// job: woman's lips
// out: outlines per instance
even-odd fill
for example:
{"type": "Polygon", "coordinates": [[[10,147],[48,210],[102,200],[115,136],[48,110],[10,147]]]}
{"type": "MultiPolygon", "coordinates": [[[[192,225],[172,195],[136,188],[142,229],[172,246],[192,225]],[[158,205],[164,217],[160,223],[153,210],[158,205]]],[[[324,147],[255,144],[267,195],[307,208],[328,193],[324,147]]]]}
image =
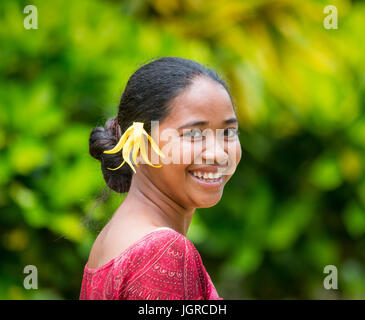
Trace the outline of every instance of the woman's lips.
{"type": "Polygon", "coordinates": [[[205,179],[194,176],[192,172],[190,171],[188,171],[189,174],[196,183],[203,187],[207,189],[215,189],[220,187],[223,183],[223,178],[222,176],[216,179],[205,179]],[[211,180],[213,181],[208,181],[211,180]]]}

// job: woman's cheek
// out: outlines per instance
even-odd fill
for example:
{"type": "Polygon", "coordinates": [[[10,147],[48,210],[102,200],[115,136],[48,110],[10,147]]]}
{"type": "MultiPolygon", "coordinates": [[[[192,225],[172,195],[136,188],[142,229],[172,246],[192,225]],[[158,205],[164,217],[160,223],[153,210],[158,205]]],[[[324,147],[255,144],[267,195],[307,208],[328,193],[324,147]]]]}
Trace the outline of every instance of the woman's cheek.
{"type": "Polygon", "coordinates": [[[185,165],[187,166],[194,163],[194,149],[191,142],[182,140],[181,142],[180,140],[180,163],[185,165]]]}
{"type": "Polygon", "coordinates": [[[236,166],[236,168],[241,159],[242,155],[242,148],[239,140],[238,140],[236,148],[237,148],[236,166]]]}
{"type": "Polygon", "coordinates": [[[182,160],[183,152],[185,147],[182,144],[179,138],[180,137],[170,136],[169,137],[168,141],[164,141],[160,142],[160,149],[165,156],[165,157],[161,159],[161,163],[165,165],[169,165],[173,164],[175,165],[179,165],[183,163],[182,160]]]}
{"type": "Polygon", "coordinates": [[[237,140],[228,144],[228,169],[225,173],[226,175],[231,176],[233,175],[241,158],[242,154],[241,146],[239,141],[237,138],[237,140]]]}

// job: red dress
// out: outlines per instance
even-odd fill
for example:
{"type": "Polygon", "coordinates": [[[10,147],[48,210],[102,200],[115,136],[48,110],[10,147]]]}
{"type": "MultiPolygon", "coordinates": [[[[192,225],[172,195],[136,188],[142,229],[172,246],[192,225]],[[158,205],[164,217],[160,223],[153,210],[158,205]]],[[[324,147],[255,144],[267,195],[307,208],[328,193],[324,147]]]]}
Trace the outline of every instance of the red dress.
{"type": "Polygon", "coordinates": [[[124,251],[118,256],[102,266],[94,269],[89,268],[85,265],[80,295],[80,300],[94,299],[121,300],[221,300],[203,264],[199,253],[191,241],[181,234],[170,228],[162,227],[148,233],[124,251]]]}

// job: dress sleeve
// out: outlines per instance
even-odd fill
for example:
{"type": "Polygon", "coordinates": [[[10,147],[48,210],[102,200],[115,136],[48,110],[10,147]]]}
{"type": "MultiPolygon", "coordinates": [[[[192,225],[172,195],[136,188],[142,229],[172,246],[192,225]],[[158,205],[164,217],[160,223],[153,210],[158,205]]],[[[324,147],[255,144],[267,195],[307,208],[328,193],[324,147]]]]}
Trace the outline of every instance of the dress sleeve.
{"type": "Polygon", "coordinates": [[[168,238],[166,234],[158,239],[154,239],[154,243],[159,243],[159,245],[151,246],[139,252],[135,257],[136,261],[141,254],[150,256],[145,263],[139,267],[137,272],[130,277],[128,282],[120,292],[119,299],[134,300],[197,300],[220,299],[217,294],[216,298],[211,292],[210,279],[204,268],[199,254],[194,246],[187,238],[182,235],[171,237],[168,238]]]}

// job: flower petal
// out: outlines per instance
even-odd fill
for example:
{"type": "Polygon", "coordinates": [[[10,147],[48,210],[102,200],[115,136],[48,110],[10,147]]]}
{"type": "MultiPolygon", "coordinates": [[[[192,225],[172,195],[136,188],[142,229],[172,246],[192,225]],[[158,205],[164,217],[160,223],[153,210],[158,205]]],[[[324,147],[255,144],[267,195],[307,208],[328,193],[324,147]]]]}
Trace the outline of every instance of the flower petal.
{"type": "Polygon", "coordinates": [[[155,151],[157,153],[162,157],[164,158],[165,156],[154,141],[151,136],[149,136],[147,132],[144,129],[143,132],[147,137],[150,142],[152,147],[155,151]]]}
{"type": "Polygon", "coordinates": [[[125,161],[127,162],[134,172],[135,174],[136,172],[136,171],[133,166],[131,162],[130,161],[130,157],[129,159],[131,149],[132,149],[134,142],[133,137],[131,136],[129,136],[123,148],[122,154],[125,161]]]}
{"type": "Polygon", "coordinates": [[[112,149],[110,150],[104,151],[104,153],[109,154],[113,154],[119,152],[123,147],[128,137],[132,131],[133,130],[133,126],[130,126],[121,137],[119,141],[116,146],[112,149]]]}
{"type": "Polygon", "coordinates": [[[124,160],[121,165],[116,168],[108,168],[106,169],[112,170],[116,170],[123,166],[123,165],[125,162],[124,160]]]}
{"type": "Polygon", "coordinates": [[[140,148],[141,142],[143,138],[142,134],[138,135],[140,136],[135,136],[134,139],[133,153],[132,155],[133,161],[136,165],[137,167],[139,166],[137,162],[137,156],[140,148]]]}
{"type": "Polygon", "coordinates": [[[144,161],[149,165],[153,167],[154,167],[158,168],[162,166],[163,165],[157,165],[159,166],[154,165],[149,161],[148,156],[146,152],[145,143],[144,144],[145,140],[144,138],[143,141],[144,139],[143,143],[141,143],[140,147],[141,155],[144,161]]]}

